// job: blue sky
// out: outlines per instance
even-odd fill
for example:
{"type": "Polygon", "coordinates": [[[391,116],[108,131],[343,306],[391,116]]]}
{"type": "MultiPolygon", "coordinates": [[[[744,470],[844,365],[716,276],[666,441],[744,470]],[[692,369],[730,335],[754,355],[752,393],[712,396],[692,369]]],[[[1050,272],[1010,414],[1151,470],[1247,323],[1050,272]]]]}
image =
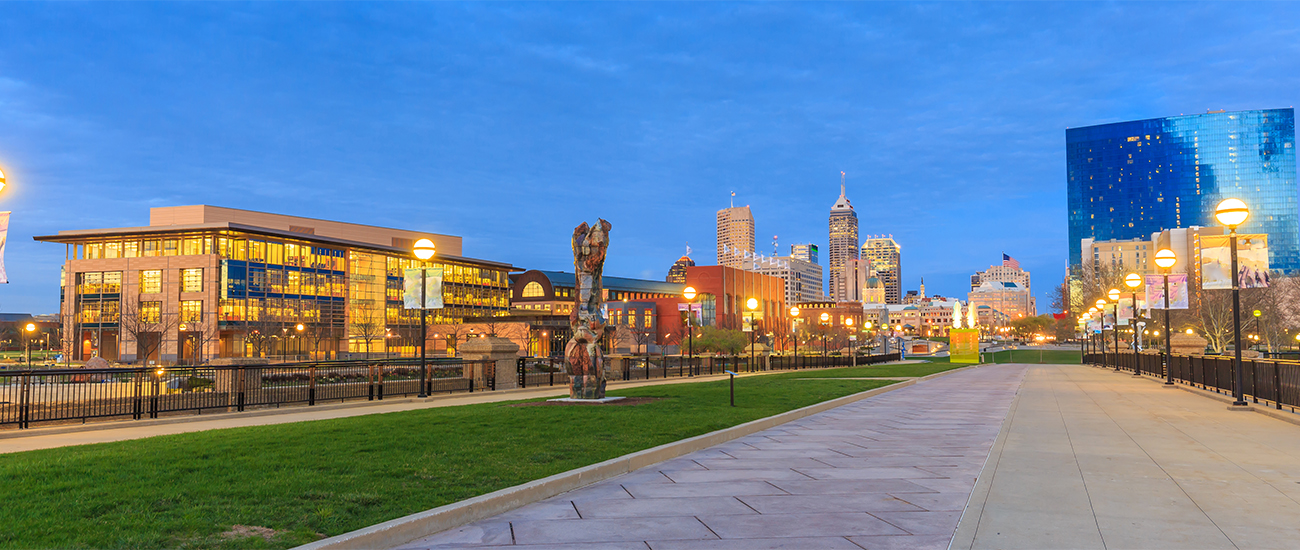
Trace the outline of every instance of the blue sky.
{"type": "Polygon", "coordinates": [[[5,261],[11,283],[0,288],[0,312],[56,312],[63,247],[30,240],[59,230],[144,225],[151,206],[202,203],[462,235],[467,255],[529,268],[572,269],[568,238],[577,223],[603,217],[613,222],[607,274],[660,279],[689,242],[700,264],[713,263],[714,216],[734,192],[755,213],[760,251],[771,252],[771,241],[826,243],[828,214],[844,171],[863,234],[891,234],[902,243],[905,287],[964,297],[970,272],[997,262],[1005,250],[1031,271],[1039,302],[1064,275],[1066,260],[1064,132],[1067,127],[1225,109],[1293,107],[1300,89],[1300,5],[1292,3],[990,4],[458,3],[5,3],[0,9],[0,163],[9,178],[0,207],[13,212],[5,261]]]}

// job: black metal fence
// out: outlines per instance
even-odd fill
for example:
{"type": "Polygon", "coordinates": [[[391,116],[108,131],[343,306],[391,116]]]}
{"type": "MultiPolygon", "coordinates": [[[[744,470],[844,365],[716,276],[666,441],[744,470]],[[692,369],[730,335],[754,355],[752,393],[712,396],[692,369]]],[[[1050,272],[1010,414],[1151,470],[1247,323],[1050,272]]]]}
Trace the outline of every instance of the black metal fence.
{"type": "MultiPolygon", "coordinates": [[[[1257,404],[1262,400],[1278,409],[1289,407],[1293,413],[1300,404],[1300,361],[1274,359],[1242,358],[1243,394],[1257,404]]],[[[1207,390],[1230,395],[1234,394],[1233,355],[1216,356],[1170,355],[1169,368],[1173,378],[1177,382],[1207,390]]],[[[1137,354],[1122,351],[1118,353],[1089,353],[1084,355],[1083,362],[1138,373],[1161,377],[1165,377],[1161,353],[1145,352],[1137,354]]]]}
{"type": "MultiPolygon", "coordinates": [[[[137,419],[209,411],[230,412],[292,404],[314,405],[321,402],[367,399],[380,400],[388,397],[420,394],[421,368],[417,359],[372,361],[340,361],[248,366],[187,366],[163,368],[142,367],[97,369],[14,370],[0,371],[0,427],[29,428],[32,424],[108,418],[137,419]]],[[[429,364],[424,393],[475,392],[473,379],[466,376],[466,368],[480,363],[487,381],[493,381],[494,362],[440,361],[429,364]]]]}
{"type": "MultiPolygon", "coordinates": [[[[625,381],[721,374],[729,370],[738,373],[768,370],[788,370],[869,365],[899,360],[899,353],[875,355],[857,355],[856,362],[852,356],[773,355],[768,358],[744,356],[699,356],[691,357],[682,355],[610,357],[605,358],[612,372],[625,381]]],[[[567,385],[568,381],[563,358],[554,357],[550,358],[520,358],[517,363],[518,381],[520,387],[567,385]]]]}

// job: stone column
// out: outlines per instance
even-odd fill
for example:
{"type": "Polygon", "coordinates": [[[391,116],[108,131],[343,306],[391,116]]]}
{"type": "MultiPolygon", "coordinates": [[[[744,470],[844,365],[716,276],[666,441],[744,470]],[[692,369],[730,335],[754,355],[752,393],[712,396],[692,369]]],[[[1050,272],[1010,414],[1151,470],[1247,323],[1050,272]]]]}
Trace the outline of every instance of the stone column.
{"type": "MultiPolygon", "coordinates": [[[[519,346],[509,339],[496,337],[473,338],[460,346],[459,351],[462,358],[468,361],[495,361],[495,390],[510,389],[518,387],[517,368],[517,362],[519,346]]],[[[476,390],[487,388],[485,374],[480,366],[475,365],[473,376],[476,390]]]]}

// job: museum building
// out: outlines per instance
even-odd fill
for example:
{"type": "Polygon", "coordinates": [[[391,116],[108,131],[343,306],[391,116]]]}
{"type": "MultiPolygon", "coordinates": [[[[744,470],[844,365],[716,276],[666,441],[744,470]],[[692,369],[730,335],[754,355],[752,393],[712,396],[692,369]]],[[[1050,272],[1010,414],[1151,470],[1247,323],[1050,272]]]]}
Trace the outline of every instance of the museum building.
{"type": "Polygon", "coordinates": [[[95,356],[123,362],[200,363],[215,357],[341,358],[357,353],[415,356],[420,321],[417,312],[402,308],[402,271],[409,268],[443,266],[444,309],[430,311],[430,324],[456,324],[461,320],[507,314],[510,302],[509,264],[462,257],[461,237],[202,205],[151,208],[149,226],[65,231],[34,239],[67,245],[60,281],[60,313],[66,348],[80,361],[95,356]],[[422,237],[434,241],[438,253],[424,263],[412,256],[413,243],[422,237]]]}

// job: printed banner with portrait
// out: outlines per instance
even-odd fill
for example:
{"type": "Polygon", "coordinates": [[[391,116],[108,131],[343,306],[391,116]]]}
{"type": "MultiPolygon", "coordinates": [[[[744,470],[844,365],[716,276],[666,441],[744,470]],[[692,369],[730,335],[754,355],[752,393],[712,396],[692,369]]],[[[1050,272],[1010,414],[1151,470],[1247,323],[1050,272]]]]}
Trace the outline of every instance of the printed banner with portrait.
{"type": "MultiPolygon", "coordinates": [[[[1183,273],[1169,274],[1169,309],[1188,309],[1189,305],[1187,274],[1183,273]]],[[[1163,276],[1158,274],[1154,275],[1148,274],[1145,278],[1146,295],[1150,297],[1150,309],[1164,309],[1164,283],[1163,276]]]]}
{"type": "MultiPolygon", "coordinates": [[[[1264,288],[1269,285],[1269,269],[1267,235],[1261,234],[1239,234],[1237,244],[1238,270],[1237,275],[1241,289],[1264,288]]],[[[1231,270],[1231,257],[1229,235],[1201,237],[1202,290],[1232,289],[1232,282],[1229,274],[1231,270]]]]}

